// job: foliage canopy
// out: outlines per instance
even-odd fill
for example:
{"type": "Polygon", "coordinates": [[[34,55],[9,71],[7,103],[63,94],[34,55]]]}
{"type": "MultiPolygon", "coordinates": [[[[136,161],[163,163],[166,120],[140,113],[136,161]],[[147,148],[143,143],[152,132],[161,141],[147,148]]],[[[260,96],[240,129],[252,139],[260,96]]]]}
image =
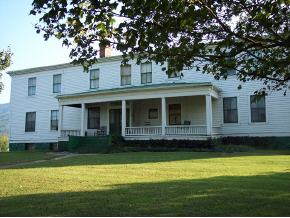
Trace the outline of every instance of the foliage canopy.
{"type": "Polygon", "coordinates": [[[3,83],[1,81],[2,75],[1,71],[5,70],[7,68],[11,65],[11,58],[12,54],[10,49],[9,47],[6,51],[4,50],[0,50],[0,94],[1,92],[4,87],[3,83]]]}
{"type": "Polygon", "coordinates": [[[40,16],[39,22],[36,27],[38,33],[42,32],[46,40],[53,36],[61,40],[63,44],[71,48],[70,56],[74,63],[81,63],[86,70],[96,59],[98,51],[95,43],[110,44],[123,53],[125,59],[137,55],[138,62],[146,58],[162,64],[169,59],[174,65],[176,70],[188,68],[195,68],[205,73],[212,73],[216,79],[227,78],[229,69],[235,69],[239,80],[243,82],[251,80],[261,80],[264,85],[261,93],[270,90],[282,90],[286,92],[289,88],[290,72],[290,33],[289,29],[290,7],[290,0],[235,0],[231,1],[223,0],[37,0],[33,0],[31,14],[40,16]]]}

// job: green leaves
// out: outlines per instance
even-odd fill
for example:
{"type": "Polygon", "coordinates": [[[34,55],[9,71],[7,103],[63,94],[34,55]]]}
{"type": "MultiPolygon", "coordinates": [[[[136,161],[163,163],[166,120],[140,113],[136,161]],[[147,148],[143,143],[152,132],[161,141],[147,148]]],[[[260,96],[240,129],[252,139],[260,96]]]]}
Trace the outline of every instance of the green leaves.
{"type": "Polygon", "coordinates": [[[137,54],[137,62],[146,59],[162,64],[169,59],[173,59],[177,69],[190,68],[194,67],[205,73],[211,73],[216,79],[227,78],[227,69],[236,69],[238,78],[242,81],[259,80],[264,82],[265,88],[275,90],[289,90],[290,40],[290,4],[288,0],[242,1],[210,0],[206,1],[156,0],[140,0],[136,1],[124,0],[33,0],[31,15],[41,14],[41,19],[36,27],[38,33],[44,33],[44,38],[56,37],[71,49],[70,56],[74,62],[83,64],[85,69],[96,60],[98,49],[95,44],[99,42],[109,43],[124,54],[124,58],[132,57],[137,54]]]}
{"type": "MultiPolygon", "coordinates": [[[[9,48],[5,51],[6,50],[0,50],[0,80],[1,78],[2,76],[1,71],[2,71],[6,69],[11,65],[12,61],[11,62],[12,53],[10,49],[10,47],[7,47],[9,48]]],[[[0,94],[1,92],[4,87],[2,82],[0,81],[0,94]]]]}

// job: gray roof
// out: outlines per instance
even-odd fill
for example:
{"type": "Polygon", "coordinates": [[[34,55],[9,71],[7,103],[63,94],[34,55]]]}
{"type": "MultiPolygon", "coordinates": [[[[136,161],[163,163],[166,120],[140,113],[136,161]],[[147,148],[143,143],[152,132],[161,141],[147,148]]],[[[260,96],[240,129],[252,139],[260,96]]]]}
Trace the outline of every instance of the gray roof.
{"type": "MultiPolygon", "coordinates": [[[[73,67],[79,67],[82,65],[75,65],[71,63],[63,63],[65,64],[61,64],[46,66],[38,67],[25,69],[12,71],[9,71],[6,73],[12,76],[24,74],[40,72],[47,71],[62,69],[73,67]]],[[[113,56],[101,58],[98,58],[96,63],[101,63],[117,61],[122,60],[122,55],[117,55],[119,56],[113,56]]]]}

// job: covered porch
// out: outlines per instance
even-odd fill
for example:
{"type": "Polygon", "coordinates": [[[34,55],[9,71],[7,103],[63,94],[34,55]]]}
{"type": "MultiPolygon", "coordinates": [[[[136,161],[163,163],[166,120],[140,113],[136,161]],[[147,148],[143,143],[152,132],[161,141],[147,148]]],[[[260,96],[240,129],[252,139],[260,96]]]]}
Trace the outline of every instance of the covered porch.
{"type": "Polygon", "coordinates": [[[103,99],[95,99],[98,95],[97,91],[93,97],[86,96],[82,98],[74,96],[64,98],[60,98],[59,133],[60,139],[65,140],[69,135],[84,136],[93,136],[113,134],[117,135],[121,135],[127,139],[205,139],[220,134],[220,124],[221,119],[219,115],[220,103],[217,90],[210,84],[200,86],[184,84],[176,84],[176,88],[166,87],[167,89],[162,89],[152,90],[145,87],[146,90],[139,90],[129,93],[124,93],[123,98],[111,99],[123,93],[110,93],[107,97],[103,92],[103,99]],[[66,121],[65,108],[73,108],[77,111],[75,119],[79,120],[79,128],[64,128],[69,126],[64,124],[66,121]],[[83,102],[77,104],[76,99],[83,102]]]}

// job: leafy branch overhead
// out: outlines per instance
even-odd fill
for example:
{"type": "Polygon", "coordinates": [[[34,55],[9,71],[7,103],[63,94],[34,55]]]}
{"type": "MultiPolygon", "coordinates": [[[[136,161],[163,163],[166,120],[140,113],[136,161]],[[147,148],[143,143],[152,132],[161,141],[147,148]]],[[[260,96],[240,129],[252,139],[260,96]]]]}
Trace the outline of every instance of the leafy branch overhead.
{"type": "Polygon", "coordinates": [[[54,37],[62,40],[63,44],[71,48],[70,56],[74,63],[81,63],[86,69],[97,60],[98,49],[96,43],[110,44],[123,53],[125,58],[132,57],[137,54],[137,61],[147,58],[161,64],[170,59],[176,70],[195,67],[205,73],[212,73],[216,79],[228,77],[228,69],[235,69],[240,80],[244,82],[251,80],[261,80],[265,87],[259,91],[274,90],[282,90],[286,92],[289,88],[290,72],[290,32],[289,28],[290,10],[290,0],[235,0],[231,1],[221,0],[128,0],[33,0],[31,14],[40,16],[39,22],[36,27],[38,33],[42,32],[45,40],[54,37]]]}
{"type": "MultiPolygon", "coordinates": [[[[1,71],[5,70],[7,68],[11,65],[11,58],[12,54],[10,49],[9,47],[6,51],[4,50],[0,50],[0,79],[1,81],[2,75],[1,71]]],[[[0,81],[0,94],[1,92],[4,87],[3,83],[0,81]]]]}

